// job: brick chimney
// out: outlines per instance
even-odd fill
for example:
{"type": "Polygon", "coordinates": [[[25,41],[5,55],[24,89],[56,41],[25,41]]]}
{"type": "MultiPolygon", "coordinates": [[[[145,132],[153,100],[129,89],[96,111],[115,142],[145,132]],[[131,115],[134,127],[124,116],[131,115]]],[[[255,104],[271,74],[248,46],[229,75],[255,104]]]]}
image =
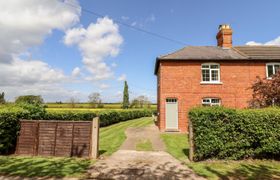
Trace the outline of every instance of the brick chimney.
{"type": "Polygon", "coordinates": [[[217,42],[217,46],[219,46],[225,48],[231,48],[232,46],[232,32],[233,32],[230,26],[231,25],[225,24],[223,24],[219,26],[219,31],[216,36],[217,42]]]}

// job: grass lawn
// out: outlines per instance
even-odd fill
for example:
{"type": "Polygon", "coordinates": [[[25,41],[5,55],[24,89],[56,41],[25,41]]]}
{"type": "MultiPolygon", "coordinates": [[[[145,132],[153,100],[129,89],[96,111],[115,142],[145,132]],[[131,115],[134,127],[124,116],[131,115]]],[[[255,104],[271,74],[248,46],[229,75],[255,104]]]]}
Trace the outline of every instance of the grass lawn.
{"type": "Polygon", "coordinates": [[[151,141],[147,139],[144,139],[139,142],[137,142],[136,146],[136,150],[139,151],[153,151],[153,149],[151,141]]]}
{"type": "MultiPolygon", "coordinates": [[[[45,157],[9,156],[0,156],[0,175],[6,175],[26,177],[81,177],[81,178],[86,176],[86,171],[94,161],[86,159],[81,158],[45,157]]],[[[152,118],[138,118],[140,119],[131,120],[123,122],[106,127],[100,129],[100,154],[107,156],[118,150],[118,149],[126,138],[125,133],[125,129],[129,127],[143,127],[149,125],[153,123],[152,118]]]]}
{"type": "MultiPolygon", "coordinates": [[[[254,180],[256,179],[260,180],[269,179],[280,179],[280,162],[271,160],[245,160],[241,161],[214,161],[190,162],[186,163],[189,167],[193,169],[198,175],[205,177],[212,180],[219,179],[250,179],[254,180]]],[[[188,139],[186,134],[171,134],[165,133],[160,136],[166,144],[167,151],[176,158],[182,161],[186,160],[188,157],[188,153],[189,149],[188,144],[188,139]]]]}
{"type": "Polygon", "coordinates": [[[0,174],[3,175],[19,176],[26,177],[40,176],[40,177],[44,176],[48,176],[63,177],[67,176],[76,177],[83,177],[83,175],[87,169],[93,161],[87,159],[71,158],[62,158],[40,157],[35,157],[13,156],[0,156],[0,174]]]}

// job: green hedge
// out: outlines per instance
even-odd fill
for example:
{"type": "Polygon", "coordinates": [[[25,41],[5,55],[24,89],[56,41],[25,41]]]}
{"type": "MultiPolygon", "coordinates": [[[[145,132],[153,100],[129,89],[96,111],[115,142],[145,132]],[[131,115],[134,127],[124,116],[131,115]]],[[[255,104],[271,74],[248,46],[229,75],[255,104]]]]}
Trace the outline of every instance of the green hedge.
{"type": "Polygon", "coordinates": [[[189,113],[189,118],[192,122],[193,126],[194,140],[194,160],[217,159],[231,159],[260,158],[274,158],[276,159],[280,157],[280,109],[272,109],[274,108],[255,110],[250,109],[242,110],[238,110],[219,107],[200,107],[192,109],[189,113]]]}
{"type": "Polygon", "coordinates": [[[24,118],[24,119],[28,118],[28,111],[26,111],[20,108],[9,108],[5,109],[0,109],[0,154],[5,154],[10,152],[14,147],[15,142],[16,144],[16,139],[19,129],[19,120],[20,118],[24,118]]]}
{"type": "Polygon", "coordinates": [[[102,127],[106,126],[123,121],[134,119],[142,117],[146,117],[151,116],[154,111],[152,110],[147,110],[144,109],[140,110],[110,110],[91,112],[93,111],[51,111],[46,113],[44,118],[42,119],[49,120],[76,120],[89,121],[98,116],[100,117],[100,126],[102,127]]]}
{"type": "Polygon", "coordinates": [[[98,116],[100,117],[100,127],[106,126],[123,121],[142,117],[146,117],[151,116],[154,110],[133,110],[103,111],[94,112],[74,111],[69,111],[47,112],[43,114],[41,113],[34,113],[31,109],[27,109],[11,107],[12,108],[0,108],[0,154],[4,154],[13,151],[15,146],[16,140],[19,130],[19,119],[34,119],[57,120],[73,120],[89,121],[98,116]]]}

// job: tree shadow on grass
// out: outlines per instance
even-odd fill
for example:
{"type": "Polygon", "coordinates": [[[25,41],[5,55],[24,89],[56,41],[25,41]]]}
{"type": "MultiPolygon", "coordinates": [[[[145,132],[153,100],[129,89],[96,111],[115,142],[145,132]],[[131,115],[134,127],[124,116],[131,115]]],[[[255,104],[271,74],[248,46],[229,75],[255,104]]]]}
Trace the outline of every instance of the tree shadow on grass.
{"type": "Polygon", "coordinates": [[[207,166],[206,168],[207,170],[208,171],[214,174],[219,177],[219,179],[227,180],[234,179],[241,180],[245,179],[260,180],[273,180],[280,179],[280,172],[276,170],[276,169],[269,166],[261,165],[255,165],[241,164],[240,166],[232,171],[224,173],[219,172],[213,168],[207,166]]]}
{"type": "Polygon", "coordinates": [[[68,158],[57,158],[35,157],[28,157],[6,156],[2,156],[0,159],[0,174],[5,175],[11,176],[30,177],[56,177],[75,176],[80,175],[85,172],[90,165],[91,161],[86,159],[68,158]]]}

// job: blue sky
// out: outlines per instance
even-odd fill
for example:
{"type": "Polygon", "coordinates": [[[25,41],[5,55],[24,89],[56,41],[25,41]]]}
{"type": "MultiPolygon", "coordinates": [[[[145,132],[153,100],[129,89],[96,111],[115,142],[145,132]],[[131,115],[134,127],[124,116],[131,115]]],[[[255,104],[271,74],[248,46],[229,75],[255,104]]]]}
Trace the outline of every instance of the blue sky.
{"type": "Polygon", "coordinates": [[[254,44],[263,45],[267,42],[271,44],[280,45],[280,15],[279,11],[280,1],[275,0],[265,1],[242,0],[234,1],[214,0],[210,1],[198,0],[151,1],[145,0],[140,1],[122,0],[118,1],[108,0],[82,0],[78,1],[72,0],[44,0],[40,1],[24,0],[20,3],[15,0],[0,2],[0,23],[5,32],[12,35],[0,35],[0,44],[9,44],[5,47],[0,47],[0,68],[5,69],[1,74],[0,91],[5,91],[9,100],[13,100],[17,95],[32,94],[41,94],[46,101],[66,101],[73,96],[80,101],[87,101],[87,96],[92,92],[100,92],[104,102],[116,102],[121,100],[124,78],[128,81],[131,99],[140,95],[144,95],[154,102],[156,101],[156,77],[153,73],[155,60],[157,56],[171,52],[183,47],[184,45],[156,37],[119,24],[117,21],[148,31],[194,46],[203,45],[216,46],[215,36],[219,25],[225,23],[231,25],[234,31],[233,40],[234,45],[243,45],[250,41],[254,44]],[[87,10],[104,15],[107,18],[99,18],[87,12],[87,10]],[[109,35],[110,42],[99,44],[94,42],[101,42],[103,37],[109,35]],[[46,11],[40,14],[39,7],[44,7],[46,11]],[[75,4],[76,9],[66,4],[67,3],[75,4]],[[26,15],[27,11],[31,12],[32,16],[26,15]],[[22,19],[23,23],[16,23],[22,19]],[[95,35],[101,32],[102,36],[95,35]],[[16,10],[16,14],[11,14],[16,10]]]}

